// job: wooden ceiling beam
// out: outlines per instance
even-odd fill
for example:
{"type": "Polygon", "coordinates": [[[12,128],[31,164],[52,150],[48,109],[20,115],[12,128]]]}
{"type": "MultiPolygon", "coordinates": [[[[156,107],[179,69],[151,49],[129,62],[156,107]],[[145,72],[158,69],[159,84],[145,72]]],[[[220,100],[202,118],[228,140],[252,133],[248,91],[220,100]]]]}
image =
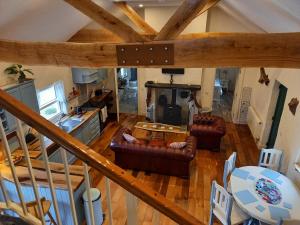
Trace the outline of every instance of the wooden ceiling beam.
{"type": "Polygon", "coordinates": [[[209,1],[210,0],[185,0],[179,7],[160,31],[156,37],[155,40],[165,40],[176,39],[176,38],[190,23],[205,7],[209,1]]]}
{"type": "Polygon", "coordinates": [[[125,41],[113,33],[105,29],[83,29],[79,31],[68,40],[68,42],[87,43],[95,42],[110,43],[120,43],[125,41]]]}
{"type": "MultiPolygon", "coordinates": [[[[124,41],[116,35],[109,31],[105,29],[98,29],[100,30],[92,29],[82,29],[69,39],[68,42],[85,43],[101,42],[102,43],[124,43],[124,41]]],[[[187,33],[189,34],[184,34],[180,35],[175,39],[177,40],[186,40],[207,37],[209,33],[187,33]]],[[[141,35],[148,39],[153,40],[154,40],[155,36],[156,35],[140,34],[141,35]]],[[[222,35],[227,35],[224,33],[222,33],[222,35]]]]}
{"type": "Polygon", "coordinates": [[[125,2],[114,2],[114,4],[118,6],[129,19],[137,26],[141,29],[147,34],[157,34],[157,33],[154,28],[151,27],[132,7],[125,2]]]}
{"type": "MultiPolygon", "coordinates": [[[[203,68],[214,67],[266,67],[289,68],[300,68],[300,33],[206,33],[201,37],[196,39],[167,41],[159,41],[149,42],[149,44],[154,44],[169,43],[174,45],[174,64],[169,67],[203,68]]],[[[25,64],[77,66],[82,67],[118,67],[117,61],[116,44],[90,43],[75,43],[23,42],[0,40],[0,61],[11,62],[25,64]]],[[[157,65],[149,67],[163,67],[166,65],[157,65]]],[[[121,43],[127,45],[132,45],[132,43],[121,43]]],[[[137,67],[146,67],[142,65],[137,67]]],[[[142,45],[144,43],[136,43],[142,45]]]]}
{"type": "Polygon", "coordinates": [[[215,6],[219,1],[220,3],[220,0],[209,0],[202,10],[198,13],[196,17],[199,16],[210,9],[211,8],[215,6]]]}
{"type": "Polygon", "coordinates": [[[147,39],[142,36],[129,26],[108,12],[100,6],[92,1],[90,0],[63,0],[68,3],[95,21],[127,42],[141,42],[148,41],[147,39]]]}

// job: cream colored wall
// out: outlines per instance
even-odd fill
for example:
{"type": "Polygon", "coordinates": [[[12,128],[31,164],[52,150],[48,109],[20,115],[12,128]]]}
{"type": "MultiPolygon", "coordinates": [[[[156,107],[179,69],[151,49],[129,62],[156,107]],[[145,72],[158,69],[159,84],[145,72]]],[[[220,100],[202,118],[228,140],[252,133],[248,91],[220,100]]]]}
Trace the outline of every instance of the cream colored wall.
{"type": "Polygon", "coordinates": [[[248,27],[245,26],[236,19],[232,17],[228,14],[218,7],[213,7],[209,12],[207,22],[207,30],[210,32],[249,32],[249,27],[247,26],[248,27]]]}
{"type": "MultiPolygon", "coordinates": [[[[161,69],[155,68],[156,69],[140,68],[138,70],[138,114],[141,115],[145,115],[146,111],[146,100],[147,90],[144,85],[146,81],[151,81],[163,83],[169,83],[170,77],[169,75],[165,75],[161,73],[161,69]]],[[[185,69],[185,75],[177,75],[173,77],[174,83],[185,84],[197,84],[201,85],[201,76],[202,70],[200,69],[196,69],[190,68],[192,69],[185,69]]],[[[200,96],[200,91],[199,94],[200,96]]]]}
{"type": "MultiPolygon", "coordinates": [[[[164,83],[169,83],[170,76],[162,74],[160,69],[142,68],[138,70],[138,115],[145,115],[146,111],[146,98],[147,90],[144,86],[146,81],[152,81],[164,83]]],[[[144,13],[146,22],[150,24],[153,28],[159,31],[168,20],[175,11],[177,7],[150,7],[145,9],[144,13]]],[[[185,74],[176,76],[173,77],[174,83],[191,84],[196,84],[201,85],[202,81],[202,68],[189,68],[185,70],[185,74]]],[[[206,20],[207,14],[205,13],[197,18],[181,33],[195,33],[204,32],[206,28],[206,20]]],[[[200,99],[200,92],[198,92],[197,98],[200,99]]]]}
{"type": "MultiPolygon", "coordinates": [[[[161,29],[166,23],[169,19],[174,13],[176,11],[177,7],[146,7],[144,13],[145,17],[145,21],[151,25],[152,27],[158,31],[162,30],[161,29]]],[[[194,19],[182,33],[182,34],[186,33],[190,33],[201,32],[205,31],[207,14],[206,12],[200,16],[194,19]]]]}
{"type": "MultiPolygon", "coordinates": [[[[207,18],[207,26],[206,31],[209,32],[251,32],[251,30],[225,12],[221,9],[217,7],[213,7],[209,12],[207,18]]],[[[216,71],[216,69],[214,68],[207,68],[203,70],[202,82],[202,86],[201,101],[203,106],[205,107],[212,108],[212,105],[214,89],[213,89],[216,71]]],[[[234,104],[235,107],[239,104],[234,104]]]]}
{"type": "Polygon", "coordinates": [[[282,171],[287,173],[287,175],[295,181],[300,187],[300,174],[295,172],[293,165],[300,153],[300,140],[299,136],[300,130],[300,114],[299,107],[295,117],[289,110],[288,104],[292,97],[300,98],[300,91],[299,87],[300,81],[300,70],[294,69],[284,69],[266,68],[266,72],[269,76],[270,80],[270,84],[267,86],[258,82],[260,76],[260,72],[258,68],[254,68],[250,69],[246,69],[244,82],[244,86],[248,86],[252,87],[252,92],[251,105],[255,110],[263,122],[263,129],[261,136],[260,145],[264,147],[268,139],[273,116],[278,94],[278,88],[280,83],[287,87],[288,91],[282,116],[275,145],[275,148],[283,150],[284,154],[284,161],[282,171]]]}
{"type": "MultiPolygon", "coordinates": [[[[33,70],[34,76],[29,76],[27,77],[32,78],[36,81],[35,82],[36,89],[42,89],[46,87],[59,80],[63,81],[65,89],[65,92],[66,98],[71,91],[72,91],[72,87],[74,87],[71,70],[69,67],[44,66],[28,66],[24,65],[24,68],[29,68],[33,70]]],[[[3,86],[3,85],[15,82],[13,78],[4,73],[5,68],[6,68],[11,65],[12,65],[12,63],[8,63],[0,62],[0,85],[3,86]]],[[[75,99],[69,103],[69,110],[71,106],[77,105],[77,100],[75,99]]]]}

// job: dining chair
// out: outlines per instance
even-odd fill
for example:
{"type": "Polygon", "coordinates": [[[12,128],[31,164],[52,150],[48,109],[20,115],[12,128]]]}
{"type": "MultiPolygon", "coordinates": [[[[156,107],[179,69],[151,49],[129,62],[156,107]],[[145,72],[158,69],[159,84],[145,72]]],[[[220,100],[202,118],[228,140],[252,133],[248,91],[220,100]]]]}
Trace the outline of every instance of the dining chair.
{"type": "Polygon", "coordinates": [[[228,183],[228,175],[232,173],[235,168],[236,156],[236,152],[233,152],[230,156],[225,162],[224,166],[223,179],[223,185],[226,190],[230,193],[231,193],[231,190],[230,183],[228,183]]]}
{"type": "Polygon", "coordinates": [[[273,149],[262,149],[260,155],[258,166],[268,168],[276,171],[280,171],[281,162],[283,153],[282,152],[281,150],[273,149]]]}
{"type": "Polygon", "coordinates": [[[213,180],[211,189],[210,208],[210,216],[209,225],[213,225],[214,217],[215,217],[224,225],[235,225],[243,223],[244,225],[248,224],[250,217],[241,210],[237,205],[233,199],[233,198],[222,186],[218,185],[216,181],[214,181],[213,180]]]}
{"type": "MultiPolygon", "coordinates": [[[[43,214],[43,216],[45,216],[47,215],[50,220],[50,224],[48,225],[57,225],[54,218],[50,212],[51,202],[44,197],[43,196],[40,200],[42,208],[43,214]]],[[[26,202],[26,207],[29,213],[38,218],[40,218],[40,214],[38,210],[38,202],[36,201],[26,202]]]]}

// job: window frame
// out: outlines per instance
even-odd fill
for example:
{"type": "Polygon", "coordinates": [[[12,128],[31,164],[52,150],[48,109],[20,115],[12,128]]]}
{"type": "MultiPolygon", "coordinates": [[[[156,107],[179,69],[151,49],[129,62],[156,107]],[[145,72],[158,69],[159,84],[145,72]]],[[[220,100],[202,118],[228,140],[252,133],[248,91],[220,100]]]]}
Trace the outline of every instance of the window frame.
{"type": "Polygon", "coordinates": [[[55,83],[52,84],[42,89],[38,90],[38,99],[40,98],[39,93],[40,95],[40,92],[44,91],[53,87],[54,89],[55,95],[55,99],[41,106],[39,102],[39,108],[40,112],[44,109],[54,104],[58,103],[59,107],[59,113],[56,114],[49,118],[44,117],[41,113],[41,117],[42,116],[46,119],[53,122],[57,122],[61,117],[64,114],[62,108],[62,103],[58,100],[56,88],[55,90],[55,83]]]}

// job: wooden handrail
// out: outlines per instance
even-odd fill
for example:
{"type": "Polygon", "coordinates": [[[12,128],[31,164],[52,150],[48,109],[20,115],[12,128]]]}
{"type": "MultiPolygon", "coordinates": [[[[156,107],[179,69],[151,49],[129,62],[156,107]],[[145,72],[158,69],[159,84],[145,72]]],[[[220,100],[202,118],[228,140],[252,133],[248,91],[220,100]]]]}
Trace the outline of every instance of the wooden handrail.
{"type": "Polygon", "coordinates": [[[192,225],[193,224],[204,225],[204,224],[171,201],[166,198],[145,185],[137,179],[110,161],[79,141],[50,122],[13,97],[4,91],[0,89],[0,107],[6,110],[35,129],[42,134],[58,144],[95,169],[102,173],[107,177],[128,191],[156,209],[176,222],[180,224],[192,225]]]}

